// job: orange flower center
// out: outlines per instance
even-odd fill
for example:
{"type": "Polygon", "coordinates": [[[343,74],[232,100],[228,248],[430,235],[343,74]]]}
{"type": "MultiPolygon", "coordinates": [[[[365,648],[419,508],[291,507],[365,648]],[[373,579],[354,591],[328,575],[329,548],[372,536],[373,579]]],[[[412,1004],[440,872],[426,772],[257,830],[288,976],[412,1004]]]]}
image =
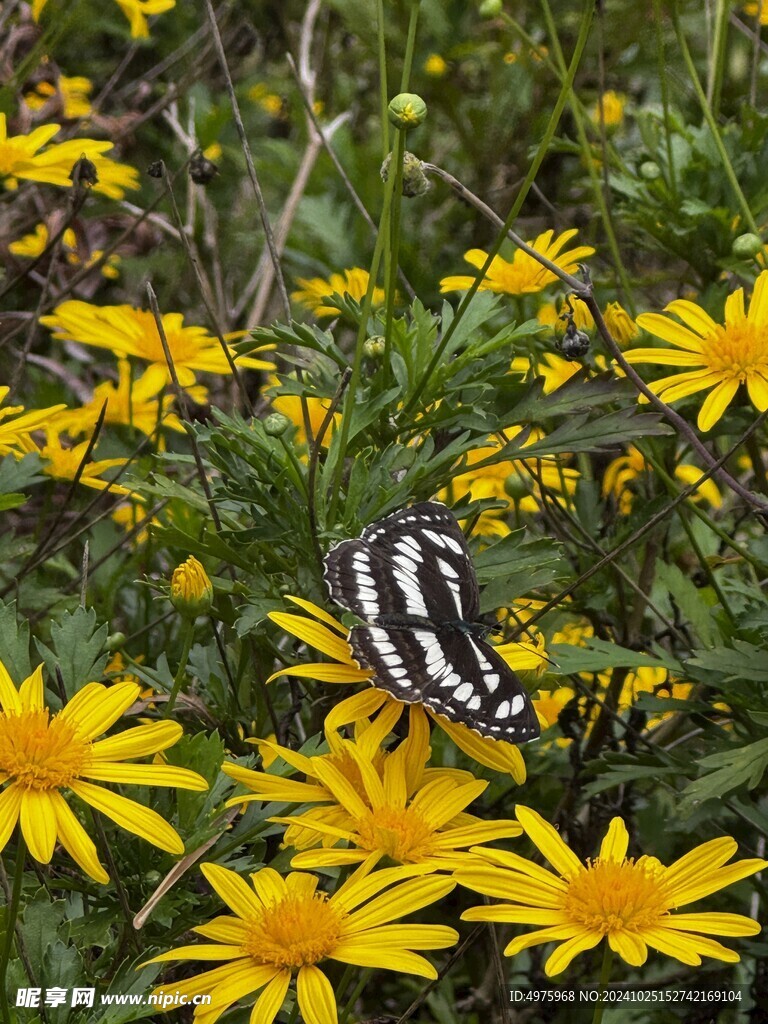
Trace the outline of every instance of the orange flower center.
{"type": "Polygon", "coordinates": [[[332,905],[324,893],[313,893],[312,895],[288,896],[268,907],[261,917],[247,921],[248,934],[242,948],[244,952],[258,962],[272,965],[279,968],[296,968],[317,963],[332,953],[339,943],[345,912],[332,905]]]}
{"type": "Polygon", "coordinates": [[[716,333],[708,337],[703,344],[704,355],[711,370],[721,372],[731,378],[736,377],[743,382],[750,372],[758,368],[764,370],[768,367],[768,331],[744,317],[723,326],[718,325],[716,333]]]}
{"type": "Polygon", "coordinates": [[[564,910],[572,920],[604,935],[625,930],[636,931],[656,925],[669,909],[670,904],[659,867],[646,859],[637,863],[632,859],[619,862],[598,859],[589,862],[586,870],[578,874],[570,883],[564,902],[564,910]]]}
{"type": "Polygon", "coordinates": [[[51,790],[66,787],[79,776],[89,760],[90,746],[67,721],[55,716],[51,719],[49,710],[0,713],[0,772],[25,788],[37,790],[51,790]]]}
{"type": "Polygon", "coordinates": [[[412,808],[381,807],[372,812],[366,817],[357,821],[358,838],[357,843],[361,848],[371,851],[381,851],[398,863],[416,863],[433,854],[432,840],[435,834],[433,828],[412,808]]]}

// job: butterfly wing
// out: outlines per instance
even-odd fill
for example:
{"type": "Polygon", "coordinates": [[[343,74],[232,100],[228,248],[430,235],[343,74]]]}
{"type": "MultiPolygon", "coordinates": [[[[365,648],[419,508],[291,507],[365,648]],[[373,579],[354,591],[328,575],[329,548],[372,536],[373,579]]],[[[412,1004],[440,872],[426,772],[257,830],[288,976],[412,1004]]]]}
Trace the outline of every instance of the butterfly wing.
{"type": "Polygon", "coordinates": [[[433,711],[489,737],[519,743],[534,739],[539,735],[539,724],[528,694],[515,674],[493,648],[473,634],[450,628],[434,629],[411,627],[356,626],[351,629],[349,640],[355,660],[374,673],[373,683],[405,703],[422,703],[433,711]]]}
{"type": "Polygon", "coordinates": [[[479,594],[477,581],[465,538],[455,518],[443,504],[424,502],[399,511],[366,528],[359,539],[344,541],[334,547],[325,558],[325,579],[334,601],[369,622],[390,621],[394,618],[426,619],[433,623],[475,620],[479,613],[479,594]]]}

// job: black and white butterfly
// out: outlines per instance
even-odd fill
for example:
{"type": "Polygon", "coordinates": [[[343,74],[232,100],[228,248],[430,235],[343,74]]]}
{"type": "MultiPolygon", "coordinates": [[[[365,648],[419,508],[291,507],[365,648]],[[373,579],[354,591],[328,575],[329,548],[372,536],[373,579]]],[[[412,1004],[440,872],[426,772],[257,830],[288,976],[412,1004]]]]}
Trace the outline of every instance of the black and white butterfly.
{"type": "Polygon", "coordinates": [[[405,703],[419,703],[486,736],[519,744],[539,736],[538,721],[528,695],[517,676],[484,638],[489,629],[479,623],[479,587],[466,542],[455,516],[441,503],[422,502],[396,512],[365,528],[359,539],[341,541],[326,555],[324,577],[333,600],[366,622],[351,628],[349,639],[355,661],[374,673],[373,684],[405,703]]]}

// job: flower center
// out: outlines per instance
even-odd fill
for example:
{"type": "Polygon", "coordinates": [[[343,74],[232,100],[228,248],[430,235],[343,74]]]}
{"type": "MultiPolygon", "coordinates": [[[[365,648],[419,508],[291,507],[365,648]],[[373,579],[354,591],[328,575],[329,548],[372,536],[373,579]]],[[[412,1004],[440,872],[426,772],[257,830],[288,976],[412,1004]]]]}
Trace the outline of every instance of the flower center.
{"type": "Polygon", "coordinates": [[[703,346],[704,354],[711,369],[725,373],[731,377],[738,377],[742,382],[750,371],[759,367],[764,368],[768,362],[768,331],[751,321],[746,316],[738,320],[727,323],[725,327],[718,325],[716,332],[706,339],[703,346]]]}
{"type": "Polygon", "coordinates": [[[648,862],[636,864],[632,858],[620,863],[598,859],[589,862],[588,867],[571,881],[564,902],[564,910],[575,921],[592,930],[607,934],[624,930],[635,931],[654,926],[667,912],[671,904],[659,868],[648,862]]]}
{"type": "Polygon", "coordinates": [[[280,968],[296,968],[317,963],[332,953],[339,943],[345,912],[338,909],[329,902],[325,893],[315,893],[310,896],[288,896],[266,908],[261,917],[247,922],[248,934],[242,948],[244,952],[260,963],[270,964],[280,968]]]}
{"type": "Polygon", "coordinates": [[[89,760],[90,743],[83,740],[67,721],[55,716],[51,719],[49,711],[45,710],[0,713],[0,771],[25,788],[39,790],[51,790],[65,787],[78,777],[89,760]]]}
{"type": "Polygon", "coordinates": [[[359,836],[357,841],[359,846],[370,851],[382,851],[394,861],[401,863],[416,863],[429,856],[434,852],[432,842],[435,830],[412,808],[401,809],[389,807],[383,807],[371,812],[368,816],[356,822],[359,836]]]}

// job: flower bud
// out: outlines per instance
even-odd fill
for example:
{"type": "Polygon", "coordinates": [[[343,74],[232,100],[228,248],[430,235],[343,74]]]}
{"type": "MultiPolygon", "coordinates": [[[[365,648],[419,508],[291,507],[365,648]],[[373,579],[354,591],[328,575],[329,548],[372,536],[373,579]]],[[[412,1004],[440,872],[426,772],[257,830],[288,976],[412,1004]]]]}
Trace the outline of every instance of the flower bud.
{"type": "Polygon", "coordinates": [[[191,179],[195,184],[206,185],[212,181],[215,176],[219,173],[219,169],[217,165],[203,154],[202,150],[198,149],[191,157],[189,167],[189,175],[191,179]]]}
{"type": "Polygon", "coordinates": [[[266,434],[272,437],[278,437],[285,433],[291,422],[286,416],[278,412],[273,412],[266,417],[263,422],[263,427],[266,434]]]}
{"type": "Polygon", "coordinates": [[[622,348],[639,336],[640,331],[635,322],[617,300],[608,304],[604,313],[605,324],[616,342],[622,348]]]}
{"type": "Polygon", "coordinates": [[[195,557],[190,555],[187,560],[176,568],[172,575],[170,589],[170,599],[173,606],[182,616],[193,619],[199,615],[207,613],[211,609],[213,598],[213,586],[202,565],[195,557]]]}
{"type": "Polygon", "coordinates": [[[739,259],[749,259],[758,255],[763,249],[763,243],[760,237],[753,233],[746,233],[737,237],[732,244],[732,254],[739,259]]]}
{"type": "Polygon", "coordinates": [[[109,635],[106,639],[105,644],[105,650],[111,652],[117,651],[123,647],[127,638],[123,632],[118,631],[109,635]]]}
{"type": "Polygon", "coordinates": [[[639,173],[642,178],[649,181],[654,181],[661,177],[661,169],[657,163],[653,161],[644,161],[639,168],[639,173]]]}
{"type": "Polygon", "coordinates": [[[479,13],[481,17],[490,19],[496,17],[502,13],[503,7],[502,0],[483,0],[479,7],[479,13]]]}
{"type": "Polygon", "coordinates": [[[384,336],[374,336],[365,340],[363,348],[364,353],[368,358],[375,359],[380,359],[385,350],[386,343],[384,336]]]}
{"type": "MultiPolygon", "coordinates": [[[[405,151],[403,157],[403,168],[402,195],[408,198],[423,195],[432,187],[424,172],[422,161],[412,153],[405,151]]],[[[389,174],[392,154],[389,154],[382,164],[380,172],[383,181],[387,181],[389,174]]]]}
{"type": "Polygon", "coordinates": [[[422,98],[416,94],[406,93],[400,93],[392,99],[388,107],[388,114],[390,122],[396,127],[405,130],[416,127],[423,123],[427,115],[427,108],[422,98]]]}

